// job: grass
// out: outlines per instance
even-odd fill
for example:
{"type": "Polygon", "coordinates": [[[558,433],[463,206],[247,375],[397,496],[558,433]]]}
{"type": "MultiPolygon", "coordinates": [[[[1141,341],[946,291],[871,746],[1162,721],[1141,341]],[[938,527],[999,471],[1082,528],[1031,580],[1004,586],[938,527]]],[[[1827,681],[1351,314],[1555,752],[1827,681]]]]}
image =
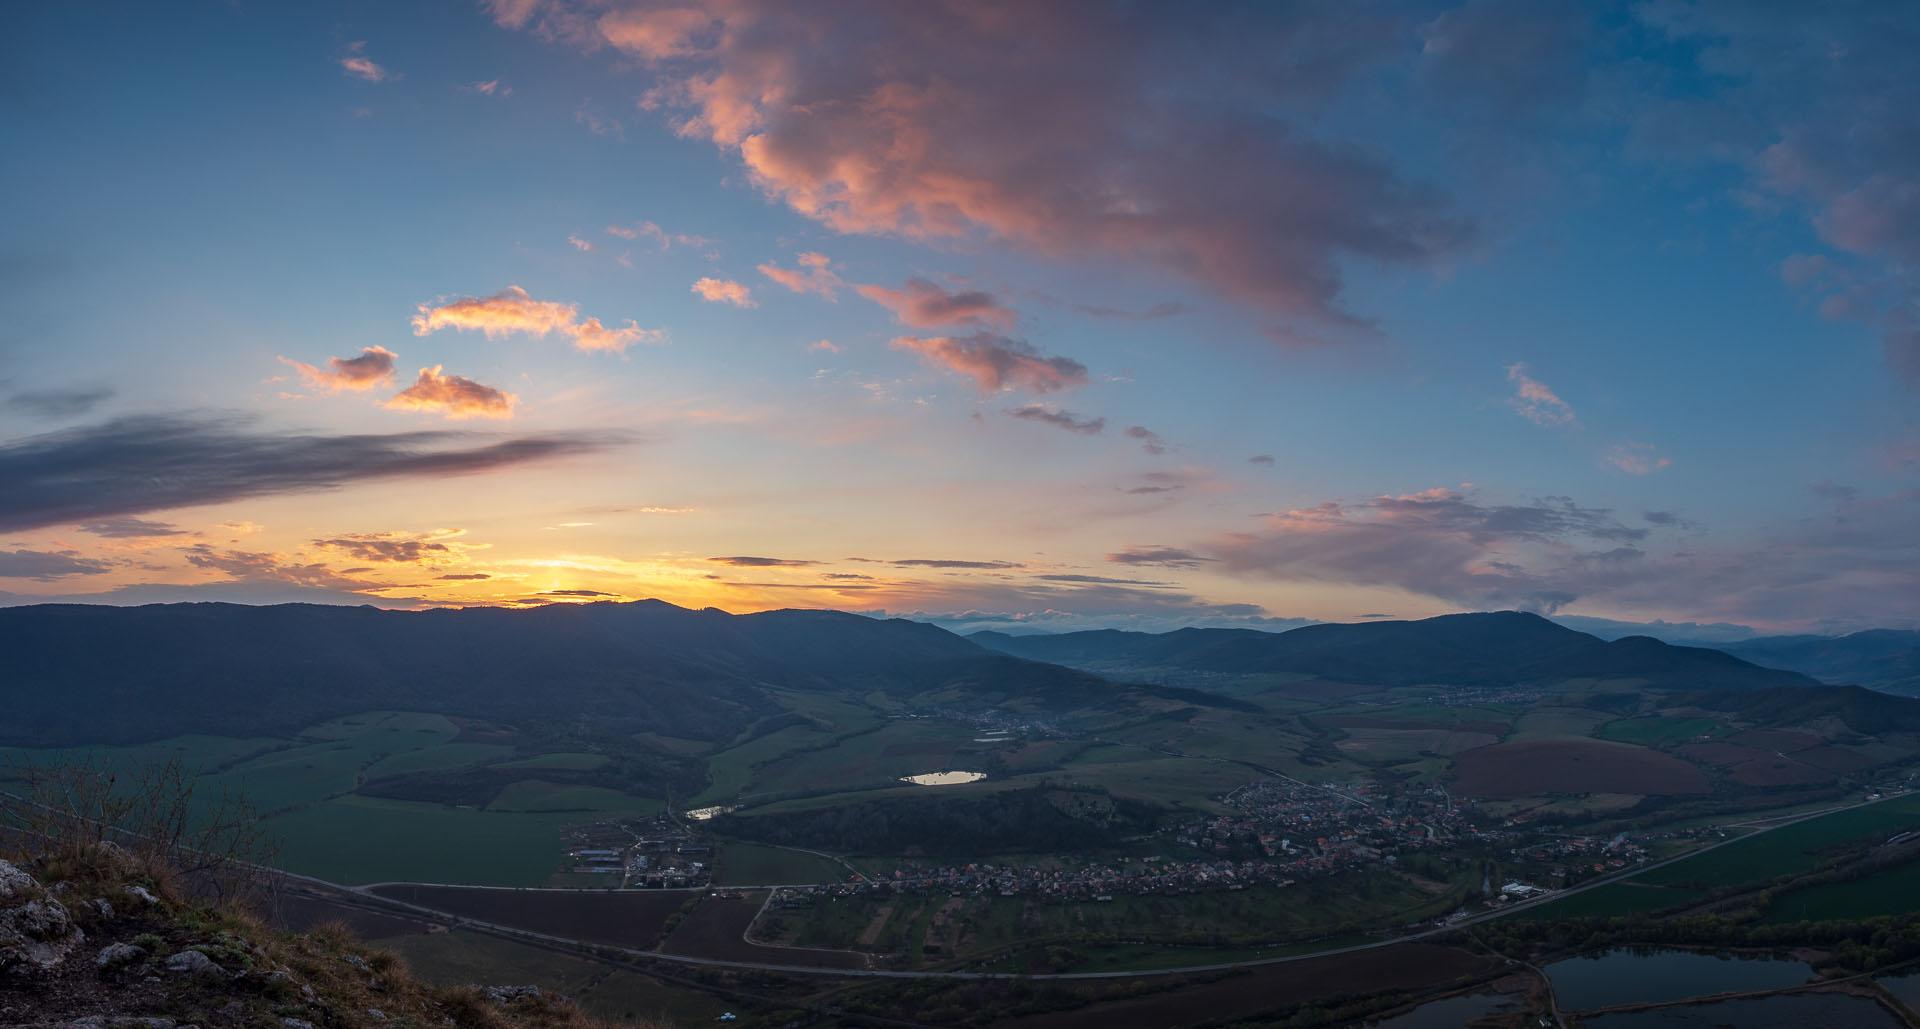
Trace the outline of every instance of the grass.
{"type": "Polygon", "coordinates": [[[499,763],[496,767],[507,768],[526,768],[587,771],[599,768],[607,764],[610,760],[606,755],[600,754],[561,752],[540,755],[515,761],[499,763]]]}
{"type": "Polygon", "coordinates": [[[503,984],[537,982],[544,988],[571,997],[588,1013],[607,1019],[650,1019],[661,1025],[713,1024],[721,1013],[737,1008],[720,998],[667,984],[640,974],[487,934],[457,929],[446,933],[408,935],[379,941],[378,947],[402,955],[418,979],[447,988],[469,983],[503,984]]]}
{"type": "Polygon", "coordinates": [[[658,800],[639,797],[603,787],[557,784],[535,779],[509,783],[485,809],[489,812],[565,812],[594,815],[660,811],[664,805],[658,800]]]}
{"type": "Polygon", "coordinates": [[[1617,916],[1657,911],[1703,900],[1707,895],[1705,891],[1680,887],[1659,887],[1627,882],[1616,882],[1566,898],[1520,911],[1511,917],[1527,920],[1617,916]]]}
{"type": "Polygon", "coordinates": [[[446,743],[416,750],[400,752],[380,759],[365,769],[363,777],[368,780],[416,772],[448,770],[468,767],[513,754],[515,748],[496,744],[462,743],[446,743]]]}
{"type": "Polygon", "coordinates": [[[1779,924],[1810,920],[1864,918],[1908,913],[1920,909],[1920,864],[1911,861],[1851,881],[1825,884],[1775,894],[1764,923],[1779,924]]]}
{"type": "Polygon", "coordinates": [[[1662,716],[1642,716],[1611,721],[1601,727],[1600,734],[1605,739],[1654,746],[1679,744],[1699,736],[1712,734],[1721,727],[1717,721],[1707,718],[1674,718],[1662,716]]]}
{"type": "Polygon", "coordinates": [[[728,749],[712,756],[708,762],[709,786],[686,802],[685,807],[694,808],[732,802],[753,784],[755,767],[796,749],[827,742],[831,736],[805,726],[791,726],[728,749]]]}
{"type": "Polygon", "coordinates": [[[720,848],[716,861],[714,877],[716,885],[726,886],[745,885],[817,883],[833,883],[845,881],[850,874],[845,866],[836,861],[813,854],[783,848],[741,843],[725,843],[720,848]]]}
{"type": "Polygon", "coordinates": [[[1637,880],[1648,883],[1700,885],[1715,888],[1769,880],[1779,876],[1808,872],[1826,861],[1819,850],[1863,837],[1891,835],[1902,830],[1920,827],[1920,795],[1911,795],[1814,818],[1745,838],[1717,849],[1705,855],[1646,873],[1637,880]]]}
{"type": "MultiPolygon", "coordinates": [[[[413,881],[504,886],[540,886],[559,869],[562,852],[560,827],[585,820],[580,813],[534,813],[483,811],[412,802],[348,796],[315,804],[270,820],[269,827],[283,839],[280,864],[288,870],[337,882],[356,884],[383,881],[413,881]]],[[[651,813],[659,804],[634,798],[633,814],[651,813]]]]}

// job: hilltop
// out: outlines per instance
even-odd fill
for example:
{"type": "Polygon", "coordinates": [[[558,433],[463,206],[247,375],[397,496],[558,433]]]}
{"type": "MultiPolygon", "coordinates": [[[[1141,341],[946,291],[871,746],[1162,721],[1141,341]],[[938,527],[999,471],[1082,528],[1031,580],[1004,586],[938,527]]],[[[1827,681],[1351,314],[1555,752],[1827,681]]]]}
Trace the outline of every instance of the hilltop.
{"type": "Polygon", "coordinates": [[[237,1029],[273,1026],[289,1029],[364,1029],[445,1025],[486,1029],[599,1029],[602,1025],[562,997],[531,987],[437,988],[416,980],[400,957],[364,946],[337,923],[304,934],[275,930],[241,908],[198,905],[178,892],[163,869],[159,874],[110,844],[66,847],[18,864],[0,858],[0,1023],[15,1029],[107,1029],[111,1027],[237,1029]]]}
{"type": "Polygon", "coordinates": [[[996,632],[973,633],[968,640],[1003,653],[1110,674],[1145,674],[1167,670],[1237,675],[1294,674],[1350,683],[1395,686],[1435,684],[1475,687],[1581,679],[1633,680],[1647,688],[1728,689],[1813,685],[1813,679],[1795,672],[1761,667],[1717,650],[1670,645],[1643,635],[1608,642],[1531,614],[1512,611],[1447,615],[1422,620],[1314,625],[1277,633],[1248,629],[1185,629],[1158,634],[1101,630],[1053,635],[1014,636],[996,632]]]}

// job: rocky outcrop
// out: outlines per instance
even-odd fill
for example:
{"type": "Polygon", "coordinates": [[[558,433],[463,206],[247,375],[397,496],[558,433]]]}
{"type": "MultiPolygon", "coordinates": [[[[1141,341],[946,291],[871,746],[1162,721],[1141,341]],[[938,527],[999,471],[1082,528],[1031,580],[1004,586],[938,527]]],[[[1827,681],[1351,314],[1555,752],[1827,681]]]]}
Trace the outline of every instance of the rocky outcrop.
{"type": "Polygon", "coordinates": [[[8,862],[0,860],[0,897],[12,902],[0,910],[0,973],[24,967],[46,969],[63,962],[86,938],[63,905],[40,890],[38,882],[29,874],[8,862]]]}

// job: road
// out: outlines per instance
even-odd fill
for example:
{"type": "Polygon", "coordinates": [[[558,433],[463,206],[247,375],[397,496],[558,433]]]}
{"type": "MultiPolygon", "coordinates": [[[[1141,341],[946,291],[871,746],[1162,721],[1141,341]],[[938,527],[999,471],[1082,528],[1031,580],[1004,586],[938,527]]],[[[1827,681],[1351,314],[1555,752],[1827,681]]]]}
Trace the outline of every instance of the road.
{"type": "MultiPolygon", "coordinates": [[[[694,966],[764,971],[798,975],[866,978],[970,980],[1022,979],[1036,981],[1101,980],[1224,971],[1331,957],[1418,942],[1572,896],[1699,856],[1754,836],[1824,815],[1863,807],[1908,795],[1891,792],[1882,798],[1803,814],[1786,821],[1651,864],[1641,865],[1533,900],[1520,902],[1439,926],[1374,942],[1269,958],[1132,971],[1031,974],[918,970],[851,970],[702,958],[591,943],[458,916],[427,907],[394,900],[371,893],[372,887],[345,886],[310,877],[281,872],[284,878],[367,899],[372,906],[403,909],[434,920],[503,936],[523,938],[585,950],[612,951],[634,958],[694,966]]],[[[756,890],[808,884],[769,884],[754,886],[729,886],[728,890],[756,890]]]]}

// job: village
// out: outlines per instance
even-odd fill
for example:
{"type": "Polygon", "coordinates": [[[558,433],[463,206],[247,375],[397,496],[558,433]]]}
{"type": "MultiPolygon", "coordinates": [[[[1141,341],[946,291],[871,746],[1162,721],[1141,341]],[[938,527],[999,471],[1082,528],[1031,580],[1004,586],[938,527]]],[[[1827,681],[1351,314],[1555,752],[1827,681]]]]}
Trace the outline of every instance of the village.
{"type": "Polygon", "coordinates": [[[1544,893],[1647,860],[1649,840],[1558,835],[1510,824],[1491,828],[1476,828],[1440,786],[1351,785],[1334,788],[1274,777],[1242,785],[1221,799],[1236,812],[1163,828],[1139,843],[1165,842],[1164,853],[1073,865],[1063,859],[1028,865],[980,863],[904,867],[871,879],[782,888],[773,899],[776,907],[806,906],[816,898],[898,893],[1026,897],[1061,903],[1102,902],[1124,895],[1175,895],[1259,885],[1285,887],[1305,879],[1381,865],[1397,866],[1404,855],[1469,847],[1498,856],[1504,887],[1484,886],[1486,898],[1495,903],[1544,893]]]}
{"type": "Polygon", "coordinates": [[[714,842],[690,831],[675,820],[663,816],[652,819],[611,819],[566,828],[568,872],[619,877],[608,886],[643,889],[680,889],[706,887],[711,881],[714,842]]]}

